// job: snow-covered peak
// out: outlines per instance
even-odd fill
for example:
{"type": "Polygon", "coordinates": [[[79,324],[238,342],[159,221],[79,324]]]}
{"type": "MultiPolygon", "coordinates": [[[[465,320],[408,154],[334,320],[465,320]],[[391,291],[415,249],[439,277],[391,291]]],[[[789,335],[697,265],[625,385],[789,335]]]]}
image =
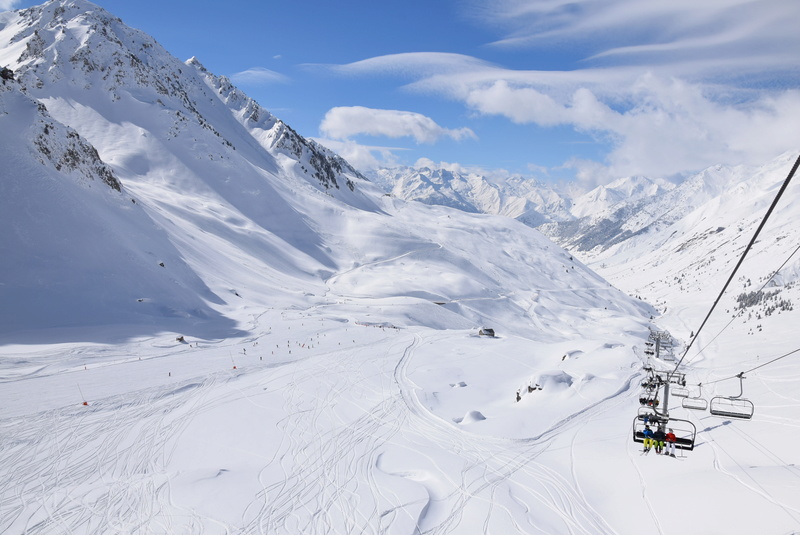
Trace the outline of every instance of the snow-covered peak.
{"type": "MultiPolygon", "coordinates": [[[[138,124],[142,122],[142,106],[159,108],[169,116],[168,124],[142,126],[149,131],[162,130],[165,137],[181,138],[194,144],[197,137],[192,124],[203,128],[203,148],[218,158],[234,156],[232,151],[246,149],[243,143],[249,145],[248,157],[260,166],[271,166],[276,159],[287,173],[325,191],[337,192],[343,185],[347,192],[353,192],[357,181],[364,178],[343,159],[298,134],[232,85],[228,78],[212,74],[195,57],[184,63],[172,56],[151,37],[127,26],[117,18],[88,1],[54,0],[42,6],[4,14],[5,23],[0,32],[0,64],[8,64],[30,93],[47,104],[57,117],[69,125],[77,120],[72,110],[77,104],[93,108],[104,107],[103,115],[138,124]]],[[[346,202],[363,203],[363,199],[334,192],[346,202]]],[[[93,140],[103,153],[101,140],[93,140]]]]}
{"type": "Polygon", "coordinates": [[[44,5],[2,14],[6,23],[0,33],[0,41],[10,43],[2,52],[2,59],[32,80],[25,80],[27,86],[34,87],[34,76],[39,84],[49,81],[56,81],[66,78],[76,82],[85,81],[87,74],[100,71],[103,81],[111,81],[110,88],[126,70],[132,74],[144,72],[140,55],[149,59],[153,65],[162,64],[169,55],[152,38],[141,32],[125,26],[119,18],[113,16],[102,8],[84,0],[52,0],[44,5]]]}
{"type": "Polygon", "coordinates": [[[674,188],[674,184],[662,179],[654,179],[642,176],[632,176],[618,179],[606,185],[601,185],[579,197],[573,203],[571,212],[576,217],[596,216],[614,209],[620,203],[628,204],[638,202],[644,199],[652,198],[674,188]]]}
{"type": "Polygon", "coordinates": [[[501,183],[474,172],[464,172],[426,167],[398,167],[380,169],[372,172],[368,178],[396,197],[428,204],[450,206],[467,212],[503,215],[517,219],[533,227],[548,221],[557,221],[573,218],[568,210],[569,202],[552,188],[532,180],[515,177],[506,178],[501,183]]]}
{"type": "Polygon", "coordinates": [[[233,85],[229,78],[215,75],[206,69],[194,56],[185,65],[195,68],[206,84],[231,111],[238,121],[261,146],[274,154],[282,156],[293,167],[299,168],[302,174],[306,174],[310,171],[315,184],[320,184],[326,189],[340,189],[340,181],[351,191],[355,190],[354,180],[366,180],[364,176],[342,158],[312,140],[302,137],[288,125],[260,106],[257,102],[233,85]]]}

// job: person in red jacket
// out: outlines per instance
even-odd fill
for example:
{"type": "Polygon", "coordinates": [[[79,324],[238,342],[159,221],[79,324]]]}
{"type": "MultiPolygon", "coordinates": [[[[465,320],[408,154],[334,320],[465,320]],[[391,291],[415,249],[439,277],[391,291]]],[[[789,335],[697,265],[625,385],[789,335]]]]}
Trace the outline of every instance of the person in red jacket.
{"type": "Polygon", "coordinates": [[[670,456],[675,457],[675,446],[677,438],[672,429],[670,428],[665,436],[666,447],[666,451],[668,452],[670,456]]]}

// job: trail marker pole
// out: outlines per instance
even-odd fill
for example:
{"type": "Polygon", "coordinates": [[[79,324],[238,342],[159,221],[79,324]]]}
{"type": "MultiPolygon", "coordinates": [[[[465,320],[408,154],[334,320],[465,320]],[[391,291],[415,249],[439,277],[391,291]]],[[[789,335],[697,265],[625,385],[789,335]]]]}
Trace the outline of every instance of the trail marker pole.
{"type": "Polygon", "coordinates": [[[76,383],[78,388],[81,395],[82,401],[82,405],[87,406],[88,406],[88,402],[86,400],[84,395],[83,394],[79,384],[76,383]]]}

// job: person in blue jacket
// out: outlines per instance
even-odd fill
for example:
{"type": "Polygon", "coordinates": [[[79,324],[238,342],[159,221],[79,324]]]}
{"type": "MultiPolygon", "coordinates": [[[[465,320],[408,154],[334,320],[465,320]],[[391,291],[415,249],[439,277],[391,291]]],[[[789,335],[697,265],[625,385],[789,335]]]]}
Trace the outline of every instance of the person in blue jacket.
{"type": "Polygon", "coordinates": [[[642,433],[644,437],[643,445],[644,447],[643,451],[648,453],[653,444],[653,432],[647,424],[642,433]]]}

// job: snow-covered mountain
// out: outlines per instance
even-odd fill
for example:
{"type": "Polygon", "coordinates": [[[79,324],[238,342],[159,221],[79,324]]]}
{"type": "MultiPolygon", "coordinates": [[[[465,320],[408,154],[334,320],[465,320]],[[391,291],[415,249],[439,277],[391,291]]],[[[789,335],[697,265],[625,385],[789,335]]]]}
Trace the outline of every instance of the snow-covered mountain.
{"type": "Polygon", "coordinates": [[[574,200],[571,213],[575,218],[590,217],[597,217],[605,213],[613,212],[622,203],[628,204],[645,202],[673,188],[672,184],[663,180],[655,179],[650,179],[646,177],[626,177],[617,180],[607,185],[602,185],[597,187],[574,200]]]}
{"type": "Polygon", "coordinates": [[[647,357],[645,342],[653,329],[667,329],[682,348],[781,179],[791,158],[782,158],[750,174],[734,170],[726,181],[722,167],[691,188],[631,177],[577,203],[530,182],[512,178],[499,183],[428,170],[403,179],[409,191],[424,191],[459,209],[406,201],[375,186],[335,154],[304,138],[194,58],[182,63],[145,35],[86,0],[53,0],[42,6],[0,15],[0,98],[0,482],[0,533],[642,533],[792,533],[800,526],[795,445],[800,438],[796,386],[800,365],[789,359],[764,362],[796,349],[797,258],[789,261],[761,294],[759,289],[798,243],[796,190],[788,193],[729,295],[682,369],[695,396],[732,396],[747,370],[746,393],[758,408],[748,423],[689,411],[674,394],[663,401],[681,438],[694,437],[694,448],[673,458],[644,453],[630,432],[639,419],[643,365],[670,371],[674,364],[647,357]],[[580,253],[627,291],[657,299],[658,309],[619,290],[531,226],[579,218],[611,220],[607,236],[633,235],[580,253]],[[630,222],[618,220],[620,205],[670,196],[683,202],[673,220],[662,206],[630,222]]]}
{"type": "Polygon", "coordinates": [[[689,177],[677,184],[662,178],[624,177],[581,194],[576,188],[563,188],[520,177],[512,177],[497,182],[479,174],[438,169],[405,167],[377,169],[368,173],[371,180],[395,197],[436,205],[450,206],[467,212],[494,214],[511,217],[541,231],[561,245],[575,252],[603,250],[637,235],[653,232],[674,223],[695,209],[758,172],[756,168],[716,166],[689,177]]]}
{"type": "Polygon", "coordinates": [[[192,253],[205,257],[202,251],[190,251],[195,233],[210,232],[220,240],[220,253],[230,246],[230,234],[252,233],[254,238],[248,246],[295,279],[294,286],[334,264],[302,214],[283,199],[296,193],[341,199],[346,205],[375,210],[375,203],[355,187],[365,179],[340,157],[301,136],[232,86],[227,79],[210,74],[194,58],[184,64],[171,56],[150,37],[130,27],[92,3],[76,0],[2,14],[0,63],[14,72],[3,88],[3,176],[2,185],[3,251],[15,251],[4,255],[2,313],[4,329],[128,321],[150,322],[170,317],[204,319],[220,316],[207,303],[222,303],[235,285],[211,291],[191,263],[192,253]],[[289,248],[304,249],[302,266],[289,248]],[[89,188],[93,179],[113,188],[89,188]],[[183,224],[184,236],[171,232],[183,224]],[[23,308],[16,305],[33,297],[23,308]]]}
{"type": "MultiPolygon", "coordinates": [[[[625,177],[575,197],[549,189],[530,180],[528,196],[533,192],[546,191],[558,201],[538,202],[532,210],[539,215],[532,223],[508,209],[510,199],[517,199],[518,189],[492,184],[480,176],[471,175],[468,180],[457,173],[407,169],[401,174],[382,170],[382,186],[401,198],[414,198],[430,204],[448,204],[473,212],[501,213],[537,228],[623,290],[657,305],[663,312],[671,308],[700,314],[711,305],[757,227],[798,154],[786,153],[759,167],[717,165],[687,178],[679,183],[645,177],[625,177]],[[470,202],[452,202],[455,193],[470,202]],[[490,199],[495,203],[475,201],[490,199]]],[[[800,275],[800,256],[792,254],[800,240],[796,217],[800,193],[795,179],[777,209],[723,301],[729,316],[745,313],[741,302],[755,303],[747,313],[760,330],[771,324],[770,313],[790,310],[800,297],[796,290],[800,275]],[[776,278],[769,278],[785,260],[785,264],[776,278]],[[771,283],[769,289],[760,289],[758,281],[771,283]]],[[[687,341],[696,326],[677,318],[665,318],[660,321],[687,341]]]]}
{"type": "MultiPolygon", "coordinates": [[[[678,308],[709,307],[738,262],[746,246],[756,233],[797,158],[797,154],[788,153],[759,168],[715,168],[694,176],[665,196],[676,206],[671,212],[661,203],[654,202],[650,205],[661,205],[665,215],[623,241],[590,251],[578,252],[578,256],[597,269],[618,286],[632,294],[646,296],[651,302],[678,308]]],[[[800,257],[796,254],[800,239],[797,216],[800,205],[800,189],[796,176],[780,198],[722,302],[731,316],[747,307],[740,306],[751,298],[750,293],[771,294],[770,298],[747,312],[756,315],[759,330],[771,322],[763,317],[774,303],[784,298],[793,303],[799,302],[796,287],[800,277],[800,257]]],[[[791,308],[788,302],[782,308],[791,308]]]]}
{"type": "MultiPolygon", "coordinates": [[[[514,315],[530,307],[529,289],[511,289],[503,273],[531,272],[529,287],[539,287],[538,279],[561,282],[558,271],[582,272],[576,287],[605,284],[536,232],[502,217],[475,226],[474,216],[411,205],[385,196],[339,156],[300,135],[232,85],[228,79],[211,74],[195,57],[182,63],[146,35],[86,0],[60,0],[20,11],[3,13],[0,20],[0,62],[14,72],[4,92],[6,135],[19,135],[15,142],[2,145],[3,159],[9,163],[4,171],[2,204],[3,229],[20,229],[3,233],[4,258],[2,308],[4,331],[17,333],[25,328],[118,323],[139,324],[133,331],[189,322],[184,332],[232,329],[229,306],[239,307],[244,294],[264,306],[279,294],[305,293],[325,300],[337,282],[358,272],[362,292],[385,296],[409,296],[429,302],[449,302],[454,321],[480,325],[489,312],[456,304],[464,299],[493,299],[502,294],[511,307],[501,312],[492,304],[492,314],[514,315]],[[81,181],[63,161],[72,137],[79,142],[89,177],[81,181]],[[384,267],[423,252],[427,260],[403,261],[416,267],[386,286],[384,267]],[[478,226],[469,246],[451,247],[449,233],[478,226]],[[94,177],[115,187],[92,188],[92,198],[79,196],[94,177]],[[37,193],[48,180],[71,192],[54,191],[49,198],[37,193]],[[433,270],[449,274],[439,279],[420,276],[433,270]],[[16,305],[25,295],[36,296],[25,308],[16,305]],[[18,112],[16,102],[24,102],[31,112],[18,112]],[[496,251],[490,254],[472,254],[470,250],[496,251]],[[441,218],[462,220],[443,225],[441,218]]],[[[620,296],[620,306],[636,309],[639,305],[620,296]]]]}
{"type": "Polygon", "coordinates": [[[514,218],[534,228],[545,222],[571,220],[570,203],[564,196],[551,187],[533,180],[516,177],[505,178],[499,183],[477,173],[453,171],[423,167],[395,167],[369,171],[369,179],[395,197],[435,205],[449,206],[467,212],[499,215],[514,218]]]}
{"type": "Polygon", "coordinates": [[[0,273],[2,302],[0,317],[6,333],[38,327],[130,320],[134,308],[137,314],[161,316],[184,315],[201,318],[216,315],[203,300],[213,298],[209,290],[187,265],[166,234],[121,185],[114,170],[101,160],[95,148],[76,131],[53,119],[42,104],[23,92],[18,82],[8,79],[0,87],[2,174],[0,185],[3,231],[0,235],[0,273]]]}
{"type": "Polygon", "coordinates": [[[695,209],[733,187],[757,171],[743,166],[729,167],[719,165],[691,176],[677,185],[662,179],[651,179],[644,177],[630,177],[619,179],[605,186],[599,186],[573,201],[572,220],[542,224],[537,228],[564,246],[577,252],[585,252],[605,249],[639,235],[651,233],[675,223],[695,209]]]}
{"type": "MultiPolygon", "coordinates": [[[[446,205],[473,213],[498,214],[514,218],[537,229],[627,290],[659,301],[668,290],[661,289],[654,294],[645,293],[643,286],[654,287],[657,281],[682,279],[687,267],[662,258],[674,251],[692,250],[688,257],[695,255],[706,256],[701,249],[692,249],[693,244],[705,243],[705,238],[723,229],[734,227],[743,235],[756,229],[750,224],[742,224],[731,220],[732,213],[744,218],[749,210],[754,214],[765,211],[770,194],[783,178],[795,155],[786,153],[759,167],[717,165],[690,176],[678,183],[659,178],[625,177],[578,195],[530,180],[510,179],[499,184],[479,175],[421,168],[381,169],[370,177],[391,195],[435,205],[446,205]],[[629,284],[632,279],[618,277],[630,261],[644,262],[648,258],[660,258],[652,263],[675,271],[655,276],[656,271],[638,266],[652,277],[649,283],[639,279],[635,288],[629,284]],[[686,234],[695,237],[686,243],[686,234]],[[614,271],[607,271],[608,266],[616,266],[614,271]]],[[[731,257],[741,249],[741,238],[727,240],[731,247],[724,254],[731,257]]],[[[779,232],[768,239],[783,240],[779,232]]]]}

